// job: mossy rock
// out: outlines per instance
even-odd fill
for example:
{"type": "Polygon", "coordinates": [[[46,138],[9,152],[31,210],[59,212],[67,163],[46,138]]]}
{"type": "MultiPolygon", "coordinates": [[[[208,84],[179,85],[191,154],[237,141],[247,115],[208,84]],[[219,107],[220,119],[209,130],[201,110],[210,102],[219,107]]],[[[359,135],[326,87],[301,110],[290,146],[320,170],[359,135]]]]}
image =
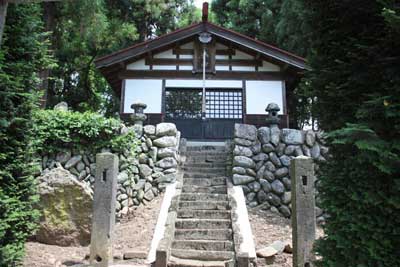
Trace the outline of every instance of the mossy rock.
{"type": "Polygon", "coordinates": [[[70,172],[62,168],[56,168],[42,176],[38,177],[39,183],[39,191],[40,197],[39,208],[41,212],[40,225],[36,235],[36,240],[43,243],[62,246],[79,245],[88,245],[90,242],[90,236],[92,212],[93,193],[86,185],[76,180],[70,172]]]}

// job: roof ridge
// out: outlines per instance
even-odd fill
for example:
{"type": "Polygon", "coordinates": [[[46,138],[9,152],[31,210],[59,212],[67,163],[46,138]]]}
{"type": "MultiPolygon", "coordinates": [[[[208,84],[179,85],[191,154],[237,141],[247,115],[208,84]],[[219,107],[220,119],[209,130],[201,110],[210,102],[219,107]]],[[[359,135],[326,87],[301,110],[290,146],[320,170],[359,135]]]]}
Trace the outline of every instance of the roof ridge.
{"type": "Polygon", "coordinates": [[[111,54],[106,55],[96,58],[95,62],[98,61],[105,59],[120,53],[124,52],[128,50],[142,45],[147,44],[164,37],[168,35],[172,34],[197,26],[201,24],[203,24],[203,22],[197,22],[185,27],[179,28],[175,30],[157,37],[153,39],[151,39],[144,41],[138,43],[119,50],[111,53],[111,54]]]}

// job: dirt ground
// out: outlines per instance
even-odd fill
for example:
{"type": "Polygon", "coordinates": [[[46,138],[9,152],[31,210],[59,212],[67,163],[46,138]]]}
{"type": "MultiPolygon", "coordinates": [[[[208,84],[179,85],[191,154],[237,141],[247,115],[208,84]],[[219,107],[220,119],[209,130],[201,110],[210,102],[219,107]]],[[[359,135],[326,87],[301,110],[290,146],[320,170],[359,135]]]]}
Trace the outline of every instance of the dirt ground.
{"type": "MultiPolygon", "coordinates": [[[[256,248],[258,250],[268,246],[275,241],[289,241],[291,244],[292,236],[291,220],[284,218],[277,214],[270,211],[266,211],[257,209],[249,209],[249,218],[256,248]]],[[[292,267],[292,254],[285,253],[281,253],[268,260],[261,258],[257,258],[257,267],[292,267]]],[[[317,226],[317,237],[320,237],[324,234],[321,228],[317,226]]]]}
{"type": "MultiPolygon", "coordinates": [[[[139,264],[144,263],[148,253],[161,204],[163,194],[162,194],[146,205],[142,205],[138,207],[120,221],[116,226],[114,248],[114,258],[118,259],[122,259],[124,253],[133,251],[142,255],[141,259],[130,261],[139,264]]],[[[89,247],[63,247],[43,244],[36,242],[26,242],[26,255],[23,264],[24,267],[58,267],[71,266],[79,264],[87,264],[88,262],[85,258],[89,253],[89,247]]]]}
{"type": "MultiPolygon", "coordinates": [[[[143,256],[131,262],[138,266],[143,266],[150,247],[151,240],[156,223],[163,195],[156,198],[145,206],[143,205],[134,210],[133,212],[119,222],[116,227],[116,239],[114,247],[114,257],[117,259],[122,259],[123,253],[133,251],[143,256]]],[[[85,258],[89,253],[89,247],[63,247],[43,244],[36,242],[26,242],[26,255],[23,266],[28,267],[58,267],[73,266],[79,264],[86,264],[89,262],[85,258]]],[[[273,242],[278,240],[291,242],[291,225],[290,220],[269,211],[249,209],[249,217],[256,247],[256,250],[266,247],[273,242]]],[[[292,254],[282,253],[268,260],[257,258],[257,267],[292,267],[292,254]]],[[[317,236],[322,236],[322,229],[317,227],[317,236]]]]}

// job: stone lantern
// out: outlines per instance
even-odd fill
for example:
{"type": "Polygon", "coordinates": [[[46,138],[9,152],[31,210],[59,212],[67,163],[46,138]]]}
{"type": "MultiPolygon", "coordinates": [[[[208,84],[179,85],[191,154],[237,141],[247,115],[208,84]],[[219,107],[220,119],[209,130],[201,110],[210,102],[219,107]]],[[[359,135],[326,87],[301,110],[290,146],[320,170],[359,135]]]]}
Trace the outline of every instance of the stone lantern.
{"type": "Polygon", "coordinates": [[[134,124],[134,125],[138,125],[143,126],[143,122],[147,119],[147,117],[144,113],[145,108],[146,110],[147,105],[143,103],[139,102],[138,102],[131,104],[131,108],[135,111],[133,112],[135,113],[131,114],[131,118],[134,124]]]}
{"type": "Polygon", "coordinates": [[[265,110],[266,110],[268,116],[266,120],[266,122],[267,126],[271,127],[276,126],[277,128],[278,124],[279,126],[280,120],[278,116],[278,112],[280,111],[280,107],[275,103],[269,103],[266,108],[265,110]]]}

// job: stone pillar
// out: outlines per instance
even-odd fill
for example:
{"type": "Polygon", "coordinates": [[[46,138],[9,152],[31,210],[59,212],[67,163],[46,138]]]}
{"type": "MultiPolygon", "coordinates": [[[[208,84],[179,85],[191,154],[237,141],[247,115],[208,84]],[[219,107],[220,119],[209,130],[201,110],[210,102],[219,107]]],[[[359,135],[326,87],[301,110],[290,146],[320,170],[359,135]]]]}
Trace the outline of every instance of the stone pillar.
{"type": "Polygon", "coordinates": [[[312,251],[316,235],[315,205],[314,184],[314,168],[313,161],[310,157],[300,156],[299,157],[292,159],[290,163],[290,172],[292,188],[292,225],[293,255],[293,267],[312,267],[314,258],[312,251]]]}
{"type": "Polygon", "coordinates": [[[117,185],[118,165],[119,161],[116,155],[107,152],[105,153],[96,154],[96,177],[94,187],[93,213],[90,252],[90,262],[93,266],[104,267],[108,267],[113,260],[113,253],[112,249],[114,233],[117,185]]]}

